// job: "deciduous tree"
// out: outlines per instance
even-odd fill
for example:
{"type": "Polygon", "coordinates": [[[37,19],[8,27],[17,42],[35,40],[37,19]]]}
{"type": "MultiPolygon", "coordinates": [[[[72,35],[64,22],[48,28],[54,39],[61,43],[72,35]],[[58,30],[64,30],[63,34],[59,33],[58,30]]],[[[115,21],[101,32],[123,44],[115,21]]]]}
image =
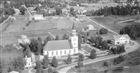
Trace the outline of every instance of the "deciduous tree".
{"type": "Polygon", "coordinates": [[[90,53],[90,58],[92,59],[96,58],[96,52],[93,48],[90,53]]]}
{"type": "Polygon", "coordinates": [[[68,57],[66,61],[67,65],[68,64],[72,63],[72,59],[70,55],[68,55],[68,57]]]}
{"type": "Polygon", "coordinates": [[[46,54],[43,60],[43,67],[44,69],[48,68],[49,62],[48,54],[47,56],[46,54]]]}
{"type": "Polygon", "coordinates": [[[84,61],[84,55],[83,54],[79,54],[78,61],[84,61]]]}
{"type": "Polygon", "coordinates": [[[67,34],[64,34],[62,38],[63,40],[67,40],[69,38],[67,34]]]}
{"type": "Polygon", "coordinates": [[[58,62],[55,56],[54,58],[53,56],[52,63],[51,62],[52,66],[56,68],[58,66],[58,62]]]}
{"type": "Polygon", "coordinates": [[[101,33],[99,34],[107,34],[108,32],[109,31],[105,28],[101,28],[99,32],[101,33]]]}
{"type": "Polygon", "coordinates": [[[59,36],[57,34],[55,40],[59,40],[59,36]]]}

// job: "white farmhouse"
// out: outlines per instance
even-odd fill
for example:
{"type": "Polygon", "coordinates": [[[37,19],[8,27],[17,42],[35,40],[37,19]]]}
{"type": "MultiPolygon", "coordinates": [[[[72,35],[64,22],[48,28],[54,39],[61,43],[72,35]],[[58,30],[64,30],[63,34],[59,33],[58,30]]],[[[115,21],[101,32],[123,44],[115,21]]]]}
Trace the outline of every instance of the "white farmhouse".
{"type": "Polygon", "coordinates": [[[130,42],[130,37],[126,34],[122,34],[124,35],[115,35],[112,37],[110,38],[112,38],[112,42],[116,45],[129,44],[130,42]]]}
{"type": "Polygon", "coordinates": [[[25,69],[29,69],[33,66],[32,65],[31,57],[27,57],[26,55],[25,60],[26,62],[25,69]]]}
{"type": "Polygon", "coordinates": [[[68,55],[72,55],[78,53],[78,37],[76,31],[77,30],[72,30],[72,34],[70,38],[70,40],[58,40],[50,41],[45,45],[44,50],[44,55],[48,55],[50,57],[55,57],[53,56],[60,57],[68,55]]]}

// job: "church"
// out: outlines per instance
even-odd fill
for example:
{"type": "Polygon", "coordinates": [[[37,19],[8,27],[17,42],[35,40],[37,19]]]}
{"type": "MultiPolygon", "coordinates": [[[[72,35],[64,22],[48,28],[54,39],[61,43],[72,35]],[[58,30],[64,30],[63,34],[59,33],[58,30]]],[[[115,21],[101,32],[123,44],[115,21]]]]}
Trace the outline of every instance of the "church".
{"type": "Polygon", "coordinates": [[[72,55],[78,53],[78,38],[77,31],[76,30],[72,30],[71,35],[69,40],[58,40],[48,41],[48,42],[44,47],[43,53],[44,55],[48,55],[48,57],[52,57],[56,56],[57,57],[61,57],[69,55],[72,55]]]}

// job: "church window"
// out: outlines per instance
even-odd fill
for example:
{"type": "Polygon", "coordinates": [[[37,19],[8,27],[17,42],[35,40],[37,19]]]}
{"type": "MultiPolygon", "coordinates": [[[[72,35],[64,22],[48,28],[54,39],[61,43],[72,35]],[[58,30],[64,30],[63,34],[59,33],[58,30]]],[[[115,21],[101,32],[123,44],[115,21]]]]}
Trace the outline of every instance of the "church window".
{"type": "Polygon", "coordinates": [[[60,54],[62,54],[62,51],[60,51],[60,54]]]}
{"type": "Polygon", "coordinates": [[[54,54],[53,50],[52,52],[52,56],[54,54]]]}
{"type": "Polygon", "coordinates": [[[74,48],[74,53],[76,51],[74,48]]]}
{"type": "Polygon", "coordinates": [[[76,41],[76,38],[73,38],[73,41],[76,41]]]}
{"type": "Polygon", "coordinates": [[[58,51],[56,51],[56,55],[58,55],[58,51]]]}
{"type": "Polygon", "coordinates": [[[48,57],[49,56],[49,52],[47,52],[48,57]]]}
{"type": "Polygon", "coordinates": [[[69,54],[71,54],[71,50],[69,50],[69,54]]]}
{"type": "Polygon", "coordinates": [[[66,51],[65,49],[65,53],[66,55],[66,51]]]}

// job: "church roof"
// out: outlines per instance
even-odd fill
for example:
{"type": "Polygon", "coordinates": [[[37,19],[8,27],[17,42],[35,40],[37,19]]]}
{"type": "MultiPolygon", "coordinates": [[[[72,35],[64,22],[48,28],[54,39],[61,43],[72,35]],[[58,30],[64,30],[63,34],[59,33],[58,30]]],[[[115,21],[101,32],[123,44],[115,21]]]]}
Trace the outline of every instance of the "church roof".
{"type": "Polygon", "coordinates": [[[56,40],[54,41],[47,41],[49,42],[45,45],[44,50],[47,51],[58,50],[71,49],[72,49],[70,42],[67,40],[56,40]]]}

